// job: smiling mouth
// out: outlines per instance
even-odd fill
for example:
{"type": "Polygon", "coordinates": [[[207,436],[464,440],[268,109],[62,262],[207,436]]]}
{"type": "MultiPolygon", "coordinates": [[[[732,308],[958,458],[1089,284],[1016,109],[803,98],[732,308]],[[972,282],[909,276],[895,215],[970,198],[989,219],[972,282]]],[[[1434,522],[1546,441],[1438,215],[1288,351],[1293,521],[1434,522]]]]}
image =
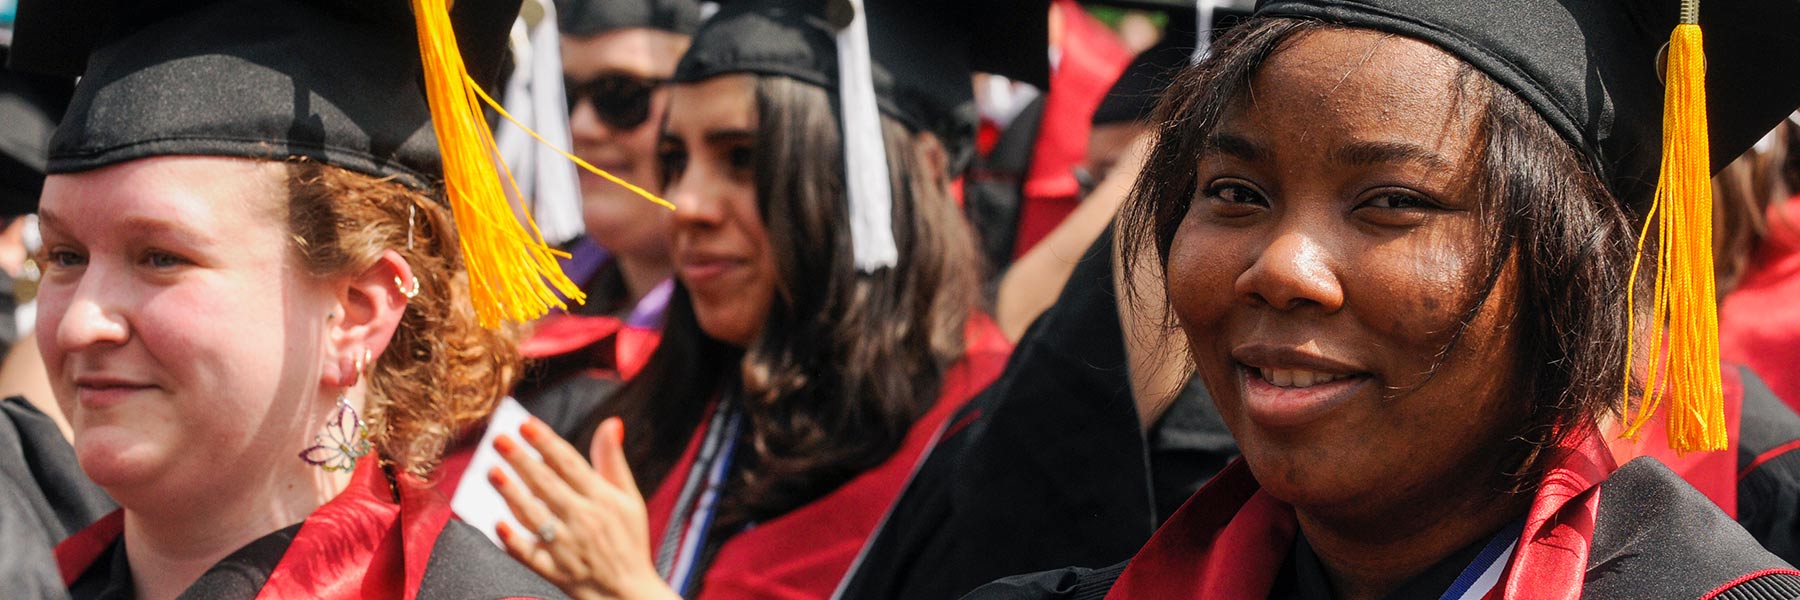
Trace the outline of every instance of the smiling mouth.
{"type": "Polygon", "coordinates": [[[1355,376],[1350,374],[1337,374],[1297,369],[1277,369],[1255,368],[1262,379],[1275,386],[1286,388],[1304,388],[1349,378],[1355,376]]]}
{"type": "Polygon", "coordinates": [[[1290,428],[1302,426],[1323,419],[1354,399],[1372,379],[1367,373],[1331,373],[1301,369],[1263,368],[1239,363],[1243,410],[1251,420],[1266,428],[1290,428]]]}

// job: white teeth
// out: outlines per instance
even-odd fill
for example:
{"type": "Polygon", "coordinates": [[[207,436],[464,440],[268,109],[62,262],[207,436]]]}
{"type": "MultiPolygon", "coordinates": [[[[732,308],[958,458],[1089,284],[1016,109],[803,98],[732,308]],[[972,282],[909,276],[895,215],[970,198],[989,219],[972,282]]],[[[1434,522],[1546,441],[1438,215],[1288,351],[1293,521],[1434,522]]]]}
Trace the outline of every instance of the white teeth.
{"type": "Polygon", "coordinates": [[[1259,373],[1263,379],[1276,386],[1299,388],[1320,385],[1344,378],[1348,375],[1343,375],[1292,369],[1271,369],[1259,368],[1259,373]]]}

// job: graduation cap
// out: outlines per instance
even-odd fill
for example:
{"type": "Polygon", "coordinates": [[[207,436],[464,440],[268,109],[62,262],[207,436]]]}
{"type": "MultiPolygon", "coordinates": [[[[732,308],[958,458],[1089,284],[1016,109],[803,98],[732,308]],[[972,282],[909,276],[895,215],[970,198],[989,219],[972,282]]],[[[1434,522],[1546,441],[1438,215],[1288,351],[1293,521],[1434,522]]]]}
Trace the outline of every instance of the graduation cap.
{"type": "Polygon", "coordinates": [[[661,30],[684,35],[693,35],[703,18],[701,2],[697,0],[555,0],[559,28],[564,35],[589,36],[620,29],[644,28],[661,30]]]}
{"type": "MultiPolygon", "coordinates": [[[[0,68],[0,122],[6,125],[0,128],[0,217],[10,217],[35,212],[43,181],[49,139],[69,100],[73,85],[72,79],[27,74],[0,68]]],[[[0,64],[4,64],[8,50],[0,46],[0,64]]]]}
{"type": "Polygon", "coordinates": [[[1800,104],[1800,4],[1789,0],[1720,0],[1701,4],[1696,0],[1513,0],[1506,2],[1469,2],[1461,0],[1263,0],[1257,15],[1305,18],[1394,33],[1432,43],[1477,68],[1524,100],[1587,159],[1617,198],[1659,230],[1652,338],[1644,347],[1654,352],[1667,341],[1669,373],[1658,373],[1660,362],[1652,359],[1646,398],[1626,431],[1633,434],[1654,411],[1663,391],[1658,376],[1668,379],[1671,446],[1680,451],[1725,448],[1711,247],[1711,173],[1724,168],[1800,104]]]}
{"type": "Polygon", "coordinates": [[[19,6],[11,63],[14,68],[81,77],[67,114],[51,139],[47,172],[75,173],[151,156],[198,155],[277,160],[302,158],[378,177],[388,177],[446,199],[454,214],[478,314],[485,325],[532,318],[560,302],[550,287],[578,299],[581,292],[561,274],[552,250],[516,219],[493,162],[493,140],[480,106],[489,101],[477,86],[492,86],[498,79],[519,0],[433,0],[27,0],[19,6]]]}
{"type": "Polygon", "coordinates": [[[1048,87],[1048,0],[982,0],[961,3],[950,0],[734,0],[723,5],[699,30],[672,77],[679,82],[695,82],[720,75],[739,73],[787,77],[827,89],[837,100],[843,122],[852,236],[858,267],[869,272],[897,261],[891,230],[891,200],[876,111],[887,114],[915,130],[933,132],[946,147],[954,173],[972,160],[977,122],[971,76],[977,70],[1048,87]]]}

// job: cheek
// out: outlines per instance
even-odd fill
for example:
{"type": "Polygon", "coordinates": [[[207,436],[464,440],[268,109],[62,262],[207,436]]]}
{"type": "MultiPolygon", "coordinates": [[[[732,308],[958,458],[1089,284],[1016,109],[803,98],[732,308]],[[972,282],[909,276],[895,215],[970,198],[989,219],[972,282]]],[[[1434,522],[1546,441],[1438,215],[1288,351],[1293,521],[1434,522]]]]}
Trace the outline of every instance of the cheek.
{"type": "Polygon", "coordinates": [[[1484,265],[1475,253],[1445,245],[1392,243],[1354,254],[1360,257],[1348,272],[1358,275],[1345,278],[1346,296],[1354,295],[1362,299],[1357,313],[1360,318],[1391,341],[1409,347],[1427,347],[1432,354],[1457,330],[1466,310],[1481,292],[1485,283],[1484,265]]]}
{"type": "Polygon", "coordinates": [[[1233,236],[1231,232],[1209,227],[1195,219],[1184,219],[1171,242],[1166,274],[1166,283],[1171,307],[1198,353],[1210,346],[1207,342],[1232,305],[1235,280],[1248,263],[1251,250],[1240,236],[1233,236]]]}
{"type": "Polygon", "coordinates": [[[58,404],[65,415],[71,414],[73,401],[72,382],[65,374],[65,353],[58,342],[57,333],[69,307],[72,286],[46,281],[40,286],[37,298],[37,309],[33,335],[44,363],[47,375],[58,404]]]}

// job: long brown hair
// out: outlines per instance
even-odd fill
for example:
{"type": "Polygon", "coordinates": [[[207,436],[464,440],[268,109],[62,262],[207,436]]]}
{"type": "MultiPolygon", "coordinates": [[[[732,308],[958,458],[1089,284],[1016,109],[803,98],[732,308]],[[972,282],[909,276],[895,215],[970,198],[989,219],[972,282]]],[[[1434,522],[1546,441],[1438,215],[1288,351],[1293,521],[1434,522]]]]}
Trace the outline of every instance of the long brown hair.
{"type": "Polygon", "coordinates": [[[776,516],[824,494],[891,455],[914,422],[935,402],[947,367],[963,354],[963,329],[979,297],[974,242],[933,162],[939,148],[929,136],[916,136],[894,119],[882,117],[894,202],[894,234],[900,256],[897,266],[870,274],[859,273],[853,262],[844,189],[842,143],[832,97],[822,88],[783,77],[758,77],[755,87],[758,122],[755,151],[756,193],[779,275],[775,298],[759,336],[741,351],[703,334],[684,289],[678,289],[667,311],[662,342],[641,373],[601,406],[592,423],[613,415],[622,415],[632,436],[626,452],[640,485],[653,490],[680,456],[708,404],[727,392],[738,395],[747,422],[729,492],[722,501],[718,522],[723,528],[776,516]]]}
{"type": "MultiPolygon", "coordinates": [[[[1619,407],[1627,330],[1622,303],[1635,237],[1631,216],[1581,155],[1523,100],[1461,60],[1456,80],[1446,84],[1462,101],[1477,102],[1476,193],[1488,200],[1479,213],[1491,235],[1484,250],[1488,267],[1476,272],[1482,291],[1464,309],[1464,329],[1493,292],[1509,262],[1516,268],[1518,351],[1512,370],[1513,396],[1525,404],[1526,419],[1515,430],[1513,472],[1498,474],[1499,484],[1519,490],[1535,484],[1542,451],[1619,407]]],[[[1336,26],[1314,20],[1259,17],[1235,28],[1217,43],[1209,60],[1179,73],[1158,107],[1156,141],[1120,219],[1126,248],[1155,248],[1155,255],[1126,252],[1124,266],[1129,271],[1153,267],[1166,274],[1170,245],[1198,189],[1193,170],[1229,104],[1245,96],[1255,72],[1287,41],[1336,26]],[[1155,265],[1142,264],[1151,256],[1158,258],[1155,265]]],[[[1461,328],[1452,333],[1440,360],[1461,340],[1461,328]]],[[[1177,325],[1171,312],[1164,311],[1169,326],[1177,325]]]]}
{"type": "Polygon", "coordinates": [[[410,300],[388,347],[369,371],[365,411],[376,451],[402,470],[421,477],[431,469],[451,438],[466,427],[487,417],[510,385],[519,364],[514,333],[510,329],[492,330],[481,327],[476,318],[449,208],[428,195],[392,181],[306,160],[289,163],[287,221],[298,263],[315,277],[341,276],[366,270],[387,250],[395,250],[408,262],[421,292],[410,300]]]}

